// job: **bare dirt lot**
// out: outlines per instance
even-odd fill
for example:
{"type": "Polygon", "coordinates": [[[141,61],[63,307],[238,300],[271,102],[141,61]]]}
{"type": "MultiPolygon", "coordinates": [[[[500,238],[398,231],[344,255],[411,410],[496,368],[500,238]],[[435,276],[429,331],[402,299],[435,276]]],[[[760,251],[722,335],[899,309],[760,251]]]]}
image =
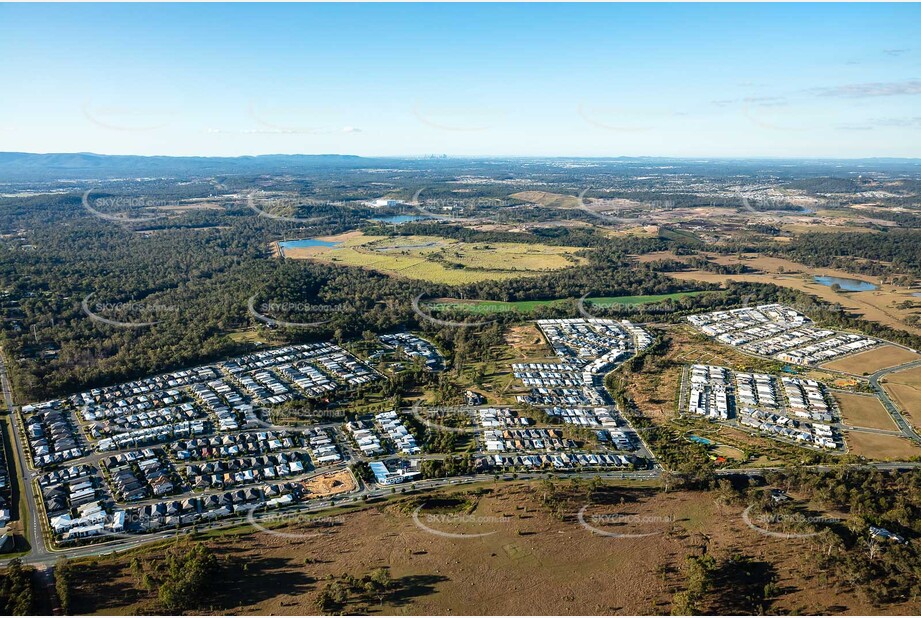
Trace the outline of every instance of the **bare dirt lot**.
{"type": "Polygon", "coordinates": [[[862,395],[850,393],[835,392],[834,397],[838,402],[844,422],[851,426],[892,430],[898,430],[896,425],[877,397],[870,395],[862,395]]]}
{"type": "Polygon", "coordinates": [[[855,374],[870,374],[882,369],[904,364],[921,359],[921,355],[904,348],[892,345],[884,345],[884,346],[850,356],[822,365],[823,368],[855,374]]]}
{"type": "Polygon", "coordinates": [[[359,487],[352,473],[348,470],[342,470],[340,471],[327,473],[315,476],[302,482],[301,485],[314,497],[320,497],[337,495],[354,491],[359,487]]]}
{"type": "MultiPolygon", "coordinates": [[[[720,504],[714,493],[668,492],[650,488],[610,488],[584,509],[580,525],[578,501],[568,502],[559,516],[540,501],[544,485],[499,485],[468,501],[467,520],[423,513],[414,524],[412,506],[374,506],[335,518],[338,525],[306,529],[303,540],[266,533],[228,534],[205,541],[220,559],[224,573],[218,594],[209,600],[211,614],[300,615],[322,613],[317,600],[330,582],[346,575],[359,578],[378,568],[388,568],[394,591],[385,598],[351,599],[338,610],[348,614],[477,615],[559,615],[670,614],[675,593],[686,588],[686,557],[707,554],[724,561],[738,555],[751,557],[754,578],[774,578],[778,592],[759,609],[733,586],[705,600],[704,613],[853,614],[918,614],[919,602],[875,609],[847,585],[815,571],[813,548],[807,539],[776,538],[760,534],[743,522],[740,507],[720,504]],[[447,537],[433,531],[486,536],[447,537]],[[601,536],[590,529],[619,536],[601,536]]],[[[132,555],[98,558],[93,568],[76,568],[72,605],[75,613],[149,613],[156,608],[154,597],[141,587],[131,567],[132,555]]],[[[288,535],[300,531],[305,523],[283,529],[288,535]]],[[[765,587],[759,579],[752,590],[765,587]]]]}

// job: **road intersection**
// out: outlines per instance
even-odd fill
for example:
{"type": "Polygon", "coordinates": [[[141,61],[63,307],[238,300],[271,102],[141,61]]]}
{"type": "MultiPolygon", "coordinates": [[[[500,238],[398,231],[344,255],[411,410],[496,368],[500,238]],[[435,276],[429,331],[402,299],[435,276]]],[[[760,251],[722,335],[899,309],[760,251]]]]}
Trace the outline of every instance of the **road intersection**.
{"type": "MultiPolygon", "coordinates": [[[[398,491],[391,487],[368,486],[359,482],[359,490],[339,499],[321,499],[297,504],[273,511],[250,512],[210,523],[201,523],[185,528],[138,535],[122,535],[115,539],[81,547],[55,548],[44,531],[42,524],[44,515],[33,482],[38,473],[31,469],[29,456],[23,446],[21,419],[14,411],[14,401],[4,361],[0,354],[0,378],[5,406],[11,419],[12,439],[20,490],[19,499],[24,501],[28,516],[22,531],[31,549],[21,559],[24,563],[37,566],[43,577],[51,581],[53,564],[62,557],[77,558],[105,555],[129,550],[145,544],[170,538],[178,535],[250,525],[263,519],[277,521],[279,517],[318,514],[336,507],[387,497],[398,491]]],[[[399,493],[429,491],[452,486],[493,481],[518,482],[547,478],[619,480],[636,482],[657,480],[664,472],[656,465],[653,469],[629,471],[551,472],[539,471],[512,474],[503,472],[416,481],[399,493]]],[[[880,379],[889,373],[921,366],[921,360],[882,370],[869,376],[870,385],[879,395],[887,410],[899,427],[900,431],[853,429],[889,435],[905,435],[921,444],[921,438],[905,419],[880,384],[880,379]]],[[[855,465],[851,467],[891,470],[920,469],[920,462],[882,462],[855,465]]],[[[762,468],[732,468],[717,470],[718,475],[755,475],[784,470],[779,467],[762,468]]],[[[73,463],[97,462],[105,454],[93,453],[73,463]]],[[[347,462],[316,471],[321,474],[346,468],[347,462]]],[[[821,472],[841,466],[820,465],[807,467],[821,472]]],[[[376,460],[351,453],[350,462],[376,460]]],[[[292,430],[298,427],[267,425],[262,429],[292,430]]],[[[444,454],[422,455],[420,459],[442,459],[444,454]]],[[[329,423],[324,426],[334,426],[338,423],[329,423]]]]}

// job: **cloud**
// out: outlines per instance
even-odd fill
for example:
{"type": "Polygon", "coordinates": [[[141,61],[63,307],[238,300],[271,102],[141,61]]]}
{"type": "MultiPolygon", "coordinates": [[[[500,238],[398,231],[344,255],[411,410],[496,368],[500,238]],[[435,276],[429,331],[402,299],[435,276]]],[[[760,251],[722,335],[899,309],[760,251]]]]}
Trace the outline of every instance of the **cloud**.
{"type": "Polygon", "coordinates": [[[760,96],[758,97],[746,97],[742,99],[742,102],[749,105],[765,107],[773,107],[787,105],[787,100],[785,97],[769,96],[760,96]]]}
{"type": "Polygon", "coordinates": [[[272,128],[238,129],[206,128],[205,132],[209,134],[257,135],[315,135],[341,133],[349,134],[360,133],[363,131],[359,128],[350,126],[345,126],[340,129],[330,128],[306,128],[302,129],[294,128],[272,128]]]}
{"type": "Polygon", "coordinates": [[[852,84],[830,87],[813,88],[809,91],[818,96],[826,97],[859,98],[913,95],[921,94],[921,80],[913,79],[899,82],[880,82],[857,84],[852,84]]]}
{"type": "Polygon", "coordinates": [[[860,123],[837,125],[836,129],[840,130],[855,131],[867,131],[879,128],[921,128],[921,115],[914,117],[894,117],[869,119],[860,123]]]}
{"type": "Polygon", "coordinates": [[[921,116],[915,116],[917,117],[885,118],[876,120],[876,124],[880,126],[905,127],[921,127],[921,116]]]}
{"type": "Polygon", "coordinates": [[[777,96],[751,96],[738,99],[724,99],[711,101],[711,104],[720,107],[727,107],[735,105],[742,105],[745,107],[774,107],[787,105],[788,101],[785,97],[777,96]]]}
{"type": "Polygon", "coordinates": [[[299,134],[313,132],[294,129],[231,129],[209,128],[205,131],[210,134],[230,134],[239,135],[243,134],[248,135],[277,134],[275,135],[288,134],[299,134]]]}

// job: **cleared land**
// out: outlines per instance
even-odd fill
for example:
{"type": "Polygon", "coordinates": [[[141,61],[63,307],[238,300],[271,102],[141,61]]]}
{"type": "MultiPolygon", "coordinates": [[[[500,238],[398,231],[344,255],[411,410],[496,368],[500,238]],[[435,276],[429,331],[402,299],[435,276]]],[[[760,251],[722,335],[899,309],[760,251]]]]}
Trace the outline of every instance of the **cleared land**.
{"type": "Polygon", "coordinates": [[[890,345],[887,345],[853,355],[822,365],[822,368],[856,374],[870,374],[882,369],[892,367],[921,359],[921,355],[901,347],[890,345]]]}
{"type": "Polygon", "coordinates": [[[877,397],[870,395],[861,395],[850,393],[835,392],[834,396],[838,403],[845,424],[852,426],[878,429],[893,430],[898,429],[894,422],[877,397]]]}
{"type": "Polygon", "coordinates": [[[538,275],[587,263],[585,258],[576,255],[583,248],[519,243],[470,243],[434,236],[400,236],[396,237],[366,236],[357,231],[346,235],[321,239],[342,243],[331,247],[286,248],[284,254],[289,259],[306,259],[321,262],[372,269],[386,274],[448,284],[460,284],[538,275]]]}
{"type": "Polygon", "coordinates": [[[357,484],[354,477],[350,471],[346,470],[322,474],[303,481],[301,484],[309,493],[313,498],[320,497],[337,495],[354,491],[358,488],[357,484]]]}
{"type": "MultiPolygon", "coordinates": [[[[428,304],[429,308],[442,309],[458,309],[468,311],[472,313],[499,313],[515,311],[525,313],[530,312],[539,307],[566,304],[570,299],[537,300],[525,301],[509,301],[472,300],[448,298],[435,299],[428,304]]],[[[706,293],[705,291],[688,291],[668,294],[612,297],[589,297],[585,299],[586,306],[607,307],[615,305],[637,305],[661,302],[666,300],[698,295],[706,293]]]]}
{"type": "MultiPolygon", "coordinates": [[[[819,223],[813,224],[789,224],[783,225],[781,229],[785,232],[795,235],[809,233],[848,233],[852,232],[871,233],[879,233],[878,230],[864,227],[843,225],[827,225],[819,223]]],[[[777,237],[779,239],[784,237],[777,237]]]]}
{"type": "MultiPolygon", "coordinates": [[[[823,275],[846,278],[868,279],[863,275],[832,269],[817,269],[789,260],[749,254],[743,255],[741,261],[737,255],[725,256],[713,254],[706,254],[716,263],[726,265],[744,264],[757,272],[728,275],[698,270],[668,273],[672,277],[684,281],[698,281],[723,284],[728,280],[773,284],[803,291],[832,304],[840,304],[843,308],[871,321],[915,333],[921,333],[921,328],[905,321],[910,315],[917,315],[917,308],[902,308],[901,303],[913,304],[916,299],[909,288],[887,284],[879,284],[878,290],[859,292],[835,292],[832,288],[813,281],[813,275],[823,275]]],[[[639,261],[646,262],[658,259],[682,259],[669,253],[655,253],[638,257],[639,261]]]]}
{"type": "Polygon", "coordinates": [[[549,208],[578,208],[580,204],[578,197],[569,195],[558,194],[540,191],[525,191],[512,194],[509,197],[528,202],[536,203],[549,208]]]}
{"type": "Polygon", "coordinates": [[[890,395],[898,404],[901,410],[915,428],[921,430],[921,367],[897,372],[887,375],[883,382],[883,386],[890,395]]]}
{"type": "Polygon", "coordinates": [[[901,460],[913,457],[921,456],[921,448],[909,439],[902,437],[871,433],[850,431],[845,433],[845,439],[850,453],[877,460],[901,460]]]}
{"type": "MultiPolygon", "coordinates": [[[[600,531],[652,535],[636,538],[598,536],[580,525],[576,516],[585,501],[576,494],[564,503],[560,517],[540,503],[541,484],[488,486],[485,494],[451,494],[438,500],[453,510],[434,510],[430,502],[419,518],[427,527],[455,534],[491,534],[479,537],[447,538],[428,532],[413,523],[415,503],[372,506],[335,517],[335,525],[316,527],[302,522],[280,529],[287,534],[306,533],[304,540],[263,533],[221,535],[206,541],[223,565],[215,595],[206,600],[212,614],[308,615],[318,613],[444,615],[448,614],[541,615],[671,614],[673,594],[687,588],[686,557],[707,553],[724,565],[725,581],[720,577],[702,601],[702,613],[731,615],[776,614],[918,614],[918,601],[875,608],[856,591],[828,575],[817,577],[815,555],[807,542],[761,535],[743,522],[740,507],[721,505],[715,492],[661,492],[652,488],[609,488],[597,494],[582,519],[600,531]],[[342,606],[322,611],[316,604],[325,587],[347,575],[360,578],[379,568],[389,568],[391,591],[380,597],[351,593],[342,606]],[[758,562],[756,571],[738,580],[732,556],[742,554],[758,562]],[[429,520],[426,512],[472,515],[472,521],[429,520]],[[769,599],[757,598],[768,579],[776,577],[776,595],[769,599]]],[[[96,558],[94,568],[74,568],[73,613],[156,614],[156,596],[144,590],[131,568],[132,554],[96,558]]],[[[159,549],[140,550],[154,556],[159,549]]],[[[419,504],[432,497],[418,496],[419,504]]]]}

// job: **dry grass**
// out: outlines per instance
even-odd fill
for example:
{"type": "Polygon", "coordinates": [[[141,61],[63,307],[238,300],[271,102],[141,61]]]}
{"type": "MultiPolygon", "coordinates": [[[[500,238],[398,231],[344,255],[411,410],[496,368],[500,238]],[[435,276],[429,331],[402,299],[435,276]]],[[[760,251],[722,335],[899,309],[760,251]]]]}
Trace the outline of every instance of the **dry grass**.
{"type": "MultiPolygon", "coordinates": [[[[316,600],[328,580],[347,574],[359,577],[386,566],[398,591],[390,598],[350,604],[341,609],[349,614],[418,615],[669,615],[672,595],[686,586],[686,556],[707,552],[722,561],[740,552],[766,564],[777,576],[778,594],[763,611],[774,614],[918,614],[919,602],[873,608],[850,588],[817,576],[809,543],[765,536],[747,527],[741,517],[742,506],[721,506],[712,492],[668,492],[638,488],[612,488],[586,509],[585,521],[603,530],[624,533],[658,533],[642,538],[602,537],[580,526],[575,516],[584,502],[574,493],[562,519],[550,515],[539,503],[540,485],[498,485],[495,490],[476,499],[471,513],[478,521],[463,523],[421,520],[428,526],[448,533],[493,533],[460,539],[437,536],[414,525],[408,508],[376,507],[337,517],[337,525],[319,529],[300,523],[283,529],[287,534],[304,531],[310,536],[300,539],[261,533],[225,535],[207,543],[229,566],[208,614],[316,615],[316,600]],[[620,523],[602,523],[596,516],[620,516],[620,523]]],[[[79,613],[128,614],[155,609],[130,572],[130,556],[105,556],[92,569],[75,569],[74,609],[79,613]]],[[[753,613],[742,598],[724,590],[719,601],[728,614],[753,613]]]]}
{"type": "Polygon", "coordinates": [[[396,237],[364,236],[359,233],[323,239],[342,243],[333,247],[310,247],[285,249],[285,257],[293,259],[306,259],[322,262],[372,269],[386,274],[447,284],[460,284],[491,280],[503,280],[526,276],[534,276],[587,263],[585,259],[575,255],[581,248],[519,243],[469,243],[433,236],[414,236],[396,237]]]}
{"type": "Polygon", "coordinates": [[[900,409],[916,429],[921,430],[921,367],[897,372],[890,374],[884,378],[883,386],[890,395],[898,404],[900,409]]]}
{"type": "Polygon", "coordinates": [[[921,448],[909,439],[904,437],[853,431],[846,433],[845,438],[850,452],[873,460],[902,460],[914,457],[921,456],[921,448]]]}
{"type": "Polygon", "coordinates": [[[458,378],[463,388],[470,388],[485,395],[490,405],[517,405],[516,395],[526,395],[531,391],[514,377],[512,367],[514,363],[533,362],[558,363],[559,359],[554,354],[533,322],[529,322],[509,327],[506,331],[505,340],[501,345],[493,347],[490,353],[491,362],[469,364],[468,371],[458,378]],[[474,368],[482,368],[484,372],[482,383],[478,385],[473,382],[471,373],[474,368]]]}
{"type": "Polygon", "coordinates": [[[528,202],[536,203],[549,208],[578,208],[580,203],[577,197],[573,196],[540,191],[525,191],[512,194],[509,197],[528,202]]]}
{"type": "Polygon", "coordinates": [[[784,232],[796,235],[808,233],[848,233],[852,232],[875,233],[879,233],[875,229],[850,225],[831,225],[817,223],[813,224],[789,224],[781,226],[784,232]]]}
{"type": "Polygon", "coordinates": [[[871,374],[881,369],[900,365],[921,359],[921,355],[904,348],[893,345],[886,345],[868,351],[852,355],[822,365],[822,368],[854,374],[871,374]]]}
{"type": "MultiPolygon", "coordinates": [[[[803,291],[832,304],[839,304],[845,309],[865,319],[899,329],[921,334],[921,328],[907,323],[904,319],[917,312],[912,309],[897,308],[898,303],[913,299],[909,288],[885,284],[875,291],[840,293],[813,281],[813,275],[824,275],[847,278],[866,278],[861,275],[833,269],[816,269],[789,260],[748,254],[741,261],[737,255],[726,256],[707,254],[714,262],[726,265],[743,264],[759,272],[727,275],[702,271],[667,273],[672,277],[685,281],[701,281],[711,283],[724,283],[728,280],[773,284],[803,291]]],[[[641,257],[643,261],[668,257],[668,253],[641,257]]]]}
{"type": "Polygon", "coordinates": [[[872,395],[862,395],[851,393],[834,392],[834,396],[838,403],[845,423],[850,426],[890,430],[898,430],[894,422],[877,397],[872,395]]]}

